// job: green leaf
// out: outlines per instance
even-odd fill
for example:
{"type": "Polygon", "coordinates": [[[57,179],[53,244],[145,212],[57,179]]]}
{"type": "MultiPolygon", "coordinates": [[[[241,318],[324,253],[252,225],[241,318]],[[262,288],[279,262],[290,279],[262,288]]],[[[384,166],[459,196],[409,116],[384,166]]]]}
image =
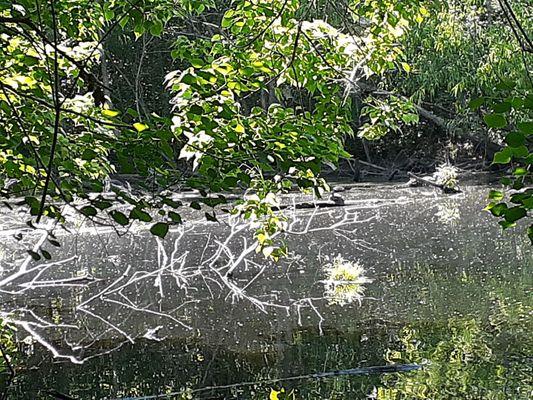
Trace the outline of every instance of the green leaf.
{"type": "Polygon", "coordinates": [[[57,240],[50,238],[48,238],[48,242],[54,246],[56,247],[60,247],[61,246],[59,242],[57,240]]]}
{"type": "Polygon", "coordinates": [[[131,210],[129,217],[131,219],[136,219],[143,222],[150,222],[152,221],[152,217],[147,213],[141,209],[137,207],[136,207],[131,210]]]}
{"type": "Polygon", "coordinates": [[[50,253],[47,251],[43,249],[41,249],[41,253],[46,260],[51,260],[52,257],[50,253]]]}
{"type": "Polygon", "coordinates": [[[203,203],[210,207],[214,207],[221,204],[226,204],[227,201],[224,196],[219,195],[217,198],[205,198],[201,200],[203,203]]]}
{"type": "Polygon", "coordinates": [[[177,213],[173,211],[170,211],[168,214],[172,221],[178,224],[180,224],[182,223],[182,219],[180,215],[180,214],[177,213]]]}
{"type": "Polygon", "coordinates": [[[533,198],[530,194],[530,196],[526,198],[524,198],[523,202],[522,202],[525,208],[529,210],[533,209],[533,198]]]}
{"type": "Polygon", "coordinates": [[[201,206],[199,202],[198,201],[194,201],[190,203],[190,207],[196,210],[200,210],[201,208],[201,206]]]}
{"type": "Polygon", "coordinates": [[[114,221],[123,226],[127,225],[129,223],[129,219],[126,215],[119,211],[115,210],[110,212],[111,217],[115,220],[114,221]]]}
{"type": "Polygon", "coordinates": [[[121,20],[120,18],[119,24],[122,29],[124,29],[127,24],[129,21],[129,16],[124,16],[121,20]]]}
{"type": "Polygon", "coordinates": [[[500,90],[511,90],[515,88],[516,84],[517,83],[509,79],[504,79],[506,80],[503,80],[496,85],[496,88],[500,90]]]}
{"type": "Polygon", "coordinates": [[[512,180],[511,179],[507,177],[504,177],[500,179],[501,184],[503,185],[507,185],[507,186],[512,184],[512,180]]]}
{"type": "Polygon", "coordinates": [[[518,130],[527,136],[532,135],[533,133],[533,122],[531,121],[527,122],[522,122],[517,124],[517,126],[518,130]]]}
{"type": "MultiPolygon", "coordinates": [[[[222,20],[221,27],[223,28],[227,28],[231,25],[232,21],[227,15],[227,13],[226,14],[222,20]]],[[[229,10],[228,12],[231,11],[233,10],[229,10]]]]}
{"type": "Polygon", "coordinates": [[[131,108],[128,108],[126,111],[126,113],[130,115],[135,118],[138,118],[139,116],[138,112],[135,110],[131,108]]]}
{"type": "Polygon", "coordinates": [[[489,209],[489,210],[494,216],[498,217],[504,215],[504,214],[508,208],[506,204],[504,203],[500,203],[498,204],[492,205],[489,209]]]}
{"type": "Polygon", "coordinates": [[[504,230],[512,227],[516,226],[516,223],[512,222],[510,222],[503,220],[504,221],[500,221],[499,224],[504,230]]]}
{"type": "Polygon", "coordinates": [[[95,207],[101,210],[103,210],[111,207],[112,205],[112,203],[108,201],[104,200],[95,200],[91,202],[95,207]]]}
{"type": "Polygon", "coordinates": [[[166,197],[161,201],[165,204],[175,209],[176,209],[182,206],[183,204],[183,203],[179,201],[175,201],[170,198],[166,197]]]}
{"type": "Polygon", "coordinates": [[[35,198],[36,197],[27,196],[24,200],[26,204],[30,207],[30,214],[33,215],[38,215],[40,207],[40,201],[35,198]]]}
{"type": "Polygon", "coordinates": [[[525,168],[521,167],[517,167],[513,172],[513,175],[518,176],[524,176],[528,174],[528,170],[525,168]]]}
{"type": "Polygon", "coordinates": [[[224,178],[221,184],[222,188],[226,190],[228,190],[232,189],[236,187],[239,181],[239,179],[238,177],[228,176],[224,178]]]}
{"type": "Polygon", "coordinates": [[[493,200],[497,201],[501,201],[504,197],[504,196],[503,192],[495,190],[491,190],[488,197],[493,200]]]}
{"type": "Polygon", "coordinates": [[[519,132],[512,132],[508,134],[507,135],[505,139],[505,140],[508,145],[512,147],[518,147],[524,145],[525,141],[525,138],[523,133],[519,132]]]}
{"type": "Polygon", "coordinates": [[[31,257],[34,261],[38,261],[42,258],[41,257],[39,254],[32,250],[27,250],[27,252],[31,257]]]}
{"type": "Polygon", "coordinates": [[[407,124],[417,123],[419,121],[419,117],[418,114],[408,113],[407,114],[403,114],[401,117],[402,121],[407,124]]]}
{"type": "Polygon", "coordinates": [[[155,20],[150,28],[150,33],[154,36],[160,36],[163,31],[164,26],[162,22],[158,20],[155,20]]]}
{"type": "Polygon", "coordinates": [[[496,113],[505,113],[510,111],[511,109],[511,104],[508,102],[502,101],[504,102],[501,102],[492,106],[492,110],[496,113]]]}
{"type": "Polygon", "coordinates": [[[113,10],[106,10],[104,13],[104,17],[106,21],[111,21],[115,16],[115,14],[113,10]]]}
{"type": "Polygon", "coordinates": [[[509,148],[511,151],[513,156],[517,158],[527,157],[529,154],[528,148],[527,147],[522,145],[523,146],[509,148]]]}
{"type": "Polygon", "coordinates": [[[205,65],[204,64],[203,60],[199,59],[200,58],[195,58],[190,61],[191,65],[195,68],[201,68],[205,65]]]}
{"type": "Polygon", "coordinates": [[[83,152],[82,156],[80,157],[84,160],[90,161],[96,158],[98,155],[95,151],[89,148],[86,148],[83,152]]]}
{"type": "Polygon", "coordinates": [[[505,117],[503,115],[499,114],[488,114],[484,116],[484,120],[487,125],[492,128],[498,129],[507,126],[507,121],[505,117]]]}
{"type": "Polygon", "coordinates": [[[82,208],[81,207],[80,211],[82,214],[88,217],[93,217],[97,215],[97,211],[94,207],[90,206],[86,206],[82,208]]]}
{"type": "Polygon", "coordinates": [[[469,108],[474,111],[478,109],[484,104],[485,100],[485,98],[484,97],[481,97],[473,99],[469,102],[469,108]]]}
{"type": "Polygon", "coordinates": [[[513,223],[526,216],[527,214],[526,210],[520,206],[516,206],[506,210],[504,214],[505,220],[510,223],[513,223]]]}
{"type": "Polygon", "coordinates": [[[208,221],[213,222],[218,222],[218,218],[217,220],[215,213],[211,214],[207,212],[205,212],[205,216],[208,221]]]}
{"type": "Polygon", "coordinates": [[[167,223],[159,222],[155,224],[149,229],[152,234],[161,238],[164,238],[167,234],[169,230],[169,226],[167,223]]]}
{"type": "Polygon", "coordinates": [[[494,155],[493,162],[495,164],[506,164],[510,162],[511,160],[512,154],[509,148],[504,148],[502,151],[498,152],[494,155]]]}
{"type": "Polygon", "coordinates": [[[204,110],[201,106],[194,104],[196,105],[192,105],[189,110],[191,114],[200,115],[204,114],[204,110]]]}

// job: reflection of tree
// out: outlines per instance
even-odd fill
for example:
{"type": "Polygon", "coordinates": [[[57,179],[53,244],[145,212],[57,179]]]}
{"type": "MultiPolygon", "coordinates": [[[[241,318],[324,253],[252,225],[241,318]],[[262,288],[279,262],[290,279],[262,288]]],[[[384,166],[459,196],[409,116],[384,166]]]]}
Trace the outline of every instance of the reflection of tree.
{"type": "MultiPolygon", "coordinates": [[[[276,267],[255,255],[258,245],[250,236],[249,224],[235,215],[220,219],[225,229],[216,228],[202,220],[176,228],[173,232],[173,241],[150,238],[155,245],[148,256],[150,261],[135,260],[128,265],[111,257],[105,258],[110,267],[94,268],[92,254],[67,254],[58,260],[36,262],[29,256],[6,263],[5,273],[0,276],[0,293],[11,300],[7,309],[0,310],[0,317],[24,329],[56,357],[79,363],[114,350],[141,337],[159,340],[166,336],[169,329],[192,333],[200,303],[245,303],[263,314],[272,311],[295,315],[300,323],[304,312],[313,315],[318,321],[320,329],[323,319],[318,305],[324,298],[306,293],[282,293],[266,286],[265,270],[276,267]],[[26,299],[46,293],[44,298],[51,299],[47,312],[26,305],[26,299]],[[99,345],[108,337],[122,338],[104,349],[99,345]],[[58,346],[58,337],[65,338],[58,346]]],[[[353,234],[361,225],[378,218],[379,208],[403,203],[407,200],[391,200],[346,207],[334,211],[317,207],[301,210],[295,206],[286,208],[287,227],[279,239],[324,234],[333,236],[370,251],[372,247],[365,241],[358,241],[353,234]]],[[[301,266],[305,265],[305,257],[293,253],[284,261],[285,265],[301,266]]],[[[37,230],[36,245],[40,246],[48,240],[49,229],[37,230]]],[[[147,239],[138,232],[131,231],[131,242],[141,242],[147,239]]],[[[83,239],[88,240],[91,228],[79,226],[83,239]]],[[[24,239],[26,246],[31,238],[28,233],[24,239]]]]}
{"type": "Polygon", "coordinates": [[[14,366],[14,362],[17,351],[13,338],[13,333],[10,327],[0,319],[0,400],[7,399],[7,388],[11,383],[15,375],[14,366]]]}
{"type": "MultiPolygon", "coordinates": [[[[361,342],[361,332],[342,333],[334,330],[325,330],[322,337],[316,336],[316,329],[294,331],[295,344],[284,344],[283,354],[278,353],[275,342],[268,345],[260,352],[233,352],[222,347],[206,346],[198,340],[188,339],[175,340],[169,339],[158,343],[147,340],[139,340],[132,344],[127,344],[119,351],[88,360],[82,366],[56,362],[51,369],[45,361],[39,369],[33,369],[20,376],[11,394],[13,399],[39,398],[38,391],[47,388],[59,388],[73,397],[83,399],[108,399],[181,392],[185,394],[192,392],[194,399],[267,399],[271,388],[285,388],[288,392],[295,390],[295,400],[322,398],[339,400],[364,398],[366,393],[379,382],[379,376],[347,376],[325,379],[307,379],[268,384],[261,381],[295,375],[349,368],[359,365],[376,365],[383,363],[381,355],[385,343],[377,345],[389,337],[385,334],[372,339],[373,343],[361,342]],[[284,372],[280,371],[278,361],[288,363],[292,368],[284,372]],[[255,382],[255,384],[240,386],[244,382],[255,382]],[[219,388],[228,385],[236,384],[229,388],[219,388]],[[211,390],[204,389],[211,386],[216,386],[211,390]]],[[[182,397],[176,396],[169,398],[178,400],[182,397]]]]}
{"type": "Polygon", "coordinates": [[[531,378],[532,369],[527,360],[533,350],[532,341],[530,336],[531,328],[530,314],[533,308],[524,306],[522,302],[509,303],[500,298],[496,300],[497,306],[488,321],[471,318],[452,318],[443,326],[408,326],[403,329],[399,337],[399,347],[388,351],[387,358],[392,362],[405,362],[426,363],[425,369],[416,373],[383,378],[383,385],[374,393],[374,398],[382,400],[413,399],[430,399],[434,400],[447,399],[529,399],[533,390],[531,378]]]}

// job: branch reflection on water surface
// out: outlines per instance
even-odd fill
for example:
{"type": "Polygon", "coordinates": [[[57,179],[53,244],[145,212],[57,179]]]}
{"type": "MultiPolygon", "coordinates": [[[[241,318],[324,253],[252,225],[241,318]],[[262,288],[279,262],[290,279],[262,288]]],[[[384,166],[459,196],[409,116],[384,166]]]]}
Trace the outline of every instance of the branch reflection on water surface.
{"type": "MultiPolygon", "coordinates": [[[[320,332],[325,319],[320,312],[325,296],[301,296],[294,299],[290,292],[284,297],[274,290],[264,294],[265,272],[279,267],[256,257],[257,242],[251,240],[249,225],[238,216],[229,215],[219,219],[227,228],[221,237],[212,230],[213,225],[197,222],[185,224],[172,230],[173,241],[155,238],[154,261],[140,260],[136,266],[122,266],[120,260],[111,263],[115,270],[102,269],[101,276],[94,276],[85,269],[82,274],[72,275],[79,267],[82,259],[77,253],[53,262],[40,263],[25,259],[19,266],[11,265],[0,281],[0,291],[12,297],[3,304],[4,308],[22,301],[32,291],[38,294],[45,289],[52,295],[56,292],[66,301],[72,302],[67,309],[57,310],[58,320],[47,321],[31,309],[14,308],[0,311],[0,317],[12,324],[21,327],[56,357],[79,363],[110,352],[126,343],[133,343],[139,338],[158,340],[158,331],[163,328],[191,331],[197,318],[194,307],[201,302],[214,302],[224,299],[231,303],[246,302],[267,315],[272,308],[284,311],[287,316],[295,315],[298,324],[302,325],[302,311],[307,310],[317,318],[320,332]],[[104,338],[118,336],[118,346],[101,348],[104,338]],[[202,247],[193,252],[187,240],[202,238],[202,247]],[[57,344],[57,332],[62,332],[64,344],[57,344]],[[135,321],[142,321],[143,327],[136,326],[135,321]],[[61,319],[69,320],[69,324],[62,323],[61,319]]],[[[356,237],[357,228],[380,218],[379,208],[405,201],[397,199],[388,201],[365,202],[363,209],[360,205],[344,207],[339,211],[319,208],[297,210],[295,202],[286,212],[288,222],[286,230],[277,234],[283,240],[313,234],[328,233],[337,241],[341,239],[364,251],[381,251],[356,237]]],[[[305,268],[306,257],[293,252],[279,264],[288,267],[294,265],[305,268]]],[[[129,234],[133,242],[146,240],[141,231],[133,229],[129,234]]],[[[80,229],[82,238],[89,233],[80,229]]],[[[46,239],[39,237],[37,245],[46,239]]]]}

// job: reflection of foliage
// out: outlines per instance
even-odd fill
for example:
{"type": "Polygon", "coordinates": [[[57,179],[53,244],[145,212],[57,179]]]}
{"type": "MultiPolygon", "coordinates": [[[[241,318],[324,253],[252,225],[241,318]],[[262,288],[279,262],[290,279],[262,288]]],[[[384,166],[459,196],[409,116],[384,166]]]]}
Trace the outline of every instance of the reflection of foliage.
{"type": "Polygon", "coordinates": [[[361,301],[365,288],[363,284],[371,282],[371,280],[364,276],[364,269],[359,263],[350,261],[345,259],[339,255],[334,259],[332,263],[327,264],[324,268],[327,274],[327,279],[324,280],[325,294],[331,304],[345,305],[357,301],[361,301]]]}
{"type": "Polygon", "coordinates": [[[411,362],[427,364],[423,370],[413,374],[384,378],[385,386],[378,389],[376,396],[380,400],[403,399],[492,399],[527,398],[533,387],[530,382],[531,370],[523,360],[525,355],[519,353],[532,351],[531,340],[527,336],[527,317],[531,309],[520,302],[510,305],[500,298],[497,302],[497,308],[486,325],[473,318],[454,318],[448,321],[447,329],[437,328],[433,331],[425,332],[418,328],[405,327],[400,334],[400,350],[388,350],[387,359],[392,362],[411,362]]]}
{"type": "Polygon", "coordinates": [[[278,391],[274,389],[271,389],[269,397],[269,400],[276,400],[291,399],[295,399],[294,392],[295,391],[291,391],[287,393],[285,389],[283,388],[282,388],[278,391]]]}
{"type": "Polygon", "coordinates": [[[12,376],[12,364],[14,356],[16,352],[16,347],[13,340],[12,332],[12,328],[5,323],[4,321],[0,320],[0,388],[3,388],[7,386],[12,376]]]}
{"type": "Polygon", "coordinates": [[[459,222],[461,217],[459,208],[457,203],[451,202],[445,202],[437,204],[437,211],[436,215],[438,218],[439,222],[445,225],[454,225],[459,222]]]}

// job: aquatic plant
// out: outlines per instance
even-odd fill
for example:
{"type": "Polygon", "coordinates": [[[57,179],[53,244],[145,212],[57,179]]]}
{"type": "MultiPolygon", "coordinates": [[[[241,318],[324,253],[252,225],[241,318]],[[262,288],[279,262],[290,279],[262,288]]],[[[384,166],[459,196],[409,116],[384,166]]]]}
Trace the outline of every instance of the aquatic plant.
{"type": "Polygon", "coordinates": [[[453,189],[457,189],[457,180],[458,172],[457,168],[450,164],[442,164],[436,168],[436,172],[434,174],[434,178],[436,183],[443,186],[444,188],[453,189]]]}
{"type": "Polygon", "coordinates": [[[332,262],[325,265],[324,267],[327,277],[323,282],[325,290],[325,296],[328,300],[330,304],[344,305],[349,304],[355,301],[361,302],[365,289],[364,284],[372,281],[366,277],[364,268],[357,262],[353,262],[345,259],[340,255],[334,258],[332,262]]]}

